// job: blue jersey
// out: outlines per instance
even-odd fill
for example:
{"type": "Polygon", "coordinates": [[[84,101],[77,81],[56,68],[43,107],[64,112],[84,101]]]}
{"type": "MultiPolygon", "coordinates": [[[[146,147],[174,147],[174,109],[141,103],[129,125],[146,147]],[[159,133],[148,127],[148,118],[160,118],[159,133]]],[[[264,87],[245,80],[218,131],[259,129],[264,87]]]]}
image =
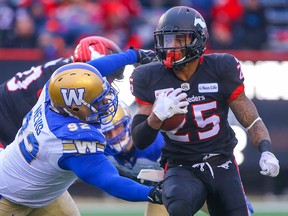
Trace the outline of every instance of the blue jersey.
{"type": "MultiPolygon", "coordinates": [[[[4,150],[0,152],[0,195],[15,203],[35,208],[37,208],[48,205],[64,193],[74,181],[78,178],[87,183],[95,186],[116,197],[130,201],[148,201],[148,195],[152,188],[137,183],[127,178],[120,177],[117,170],[104,154],[104,150],[106,141],[101,129],[100,124],[87,124],[73,117],[67,116],[63,116],[50,110],[51,102],[48,93],[48,82],[44,87],[39,99],[36,104],[23,120],[22,126],[18,132],[14,141],[4,150]]],[[[113,63],[123,68],[123,62],[127,64],[136,62],[136,55],[134,51],[127,53],[134,58],[126,58],[127,61],[113,63]]],[[[113,60],[112,54],[103,58],[108,57],[113,60]]],[[[104,68],[102,72],[108,72],[104,68]]],[[[124,56],[119,54],[120,58],[124,56]]]]}
{"type": "MultiPolygon", "coordinates": [[[[2,141],[4,145],[10,144],[14,139],[17,132],[21,126],[23,117],[32,109],[32,107],[36,104],[43,87],[55,70],[64,65],[72,62],[71,58],[66,59],[60,58],[32,68],[23,72],[18,73],[8,81],[0,85],[0,141],[2,141]]],[[[117,54],[113,54],[89,61],[88,63],[98,69],[102,76],[107,76],[128,64],[133,64],[136,62],[137,58],[136,54],[134,50],[130,50],[117,54]]]]}
{"type": "Polygon", "coordinates": [[[134,145],[133,147],[129,152],[125,153],[118,154],[113,156],[111,155],[107,155],[109,159],[117,168],[121,174],[122,175],[133,178],[136,178],[139,173],[141,169],[154,169],[158,170],[162,169],[159,162],[161,157],[161,150],[164,145],[164,139],[161,133],[158,133],[158,135],[154,142],[148,147],[143,150],[138,149],[134,145]]]}

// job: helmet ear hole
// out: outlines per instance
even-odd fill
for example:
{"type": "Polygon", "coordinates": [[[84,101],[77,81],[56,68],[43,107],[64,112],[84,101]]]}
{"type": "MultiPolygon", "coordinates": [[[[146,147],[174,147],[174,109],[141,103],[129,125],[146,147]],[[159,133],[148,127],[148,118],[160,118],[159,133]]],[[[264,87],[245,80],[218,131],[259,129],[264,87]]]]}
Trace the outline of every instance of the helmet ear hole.
{"type": "Polygon", "coordinates": [[[73,111],[78,112],[79,110],[79,108],[75,107],[77,108],[73,108],[73,111]]]}

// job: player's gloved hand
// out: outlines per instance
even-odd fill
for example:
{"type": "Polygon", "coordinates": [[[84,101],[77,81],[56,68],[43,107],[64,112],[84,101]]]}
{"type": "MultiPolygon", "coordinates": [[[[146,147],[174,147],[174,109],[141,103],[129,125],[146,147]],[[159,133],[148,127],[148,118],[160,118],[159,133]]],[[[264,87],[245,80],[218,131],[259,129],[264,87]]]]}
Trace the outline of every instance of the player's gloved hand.
{"type": "Polygon", "coordinates": [[[138,60],[137,62],[141,64],[146,64],[151,62],[156,59],[156,55],[154,51],[152,50],[138,49],[138,50],[133,48],[131,45],[129,49],[133,49],[136,52],[138,60]]]}
{"type": "Polygon", "coordinates": [[[73,60],[75,62],[86,62],[91,60],[96,59],[102,56],[101,54],[94,49],[93,50],[93,45],[95,42],[95,40],[93,39],[88,40],[86,38],[85,40],[81,40],[77,46],[76,47],[74,51],[73,60]]]}
{"type": "Polygon", "coordinates": [[[150,192],[148,196],[148,201],[155,204],[163,204],[162,197],[163,185],[163,181],[162,181],[158,183],[154,186],[154,187],[150,192]]]}
{"type": "Polygon", "coordinates": [[[189,104],[187,100],[183,100],[187,98],[187,94],[183,92],[181,94],[181,88],[176,88],[178,89],[173,90],[169,95],[168,92],[161,92],[158,96],[154,104],[153,112],[162,122],[166,119],[171,117],[176,114],[183,114],[187,113],[187,105],[189,104]]]}
{"type": "Polygon", "coordinates": [[[260,166],[262,171],[259,172],[263,175],[274,177],[275,177],[279,174],[279,170],[280,168],[278,159],[276,158],[274,154],[268,151],[264,151],[266,152],[262,152],[261,157],[259,163],[260,166]]]}

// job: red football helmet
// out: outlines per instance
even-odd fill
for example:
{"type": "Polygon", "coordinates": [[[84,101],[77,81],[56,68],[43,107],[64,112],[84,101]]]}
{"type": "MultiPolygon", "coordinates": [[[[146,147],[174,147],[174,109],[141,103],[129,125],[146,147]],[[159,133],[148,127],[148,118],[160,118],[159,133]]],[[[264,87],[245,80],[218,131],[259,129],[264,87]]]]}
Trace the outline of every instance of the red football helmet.
{"type": "MultiPolygon", "coordinates": [[[[118,45],[111,40],[108,39],[104,37],[98,36],[90,36],[82,39],[77,46],[74,52],[73,59],[74,62],[86,62],[100,57],[106,55],[123,52],[122,51],[118,45]]],[[[121,69],[114,72],[108,77],[108,81],[112,81],[115,79],[120,80],[124,78],[123,73],[125,68],[121,68],[121,69]]]]}

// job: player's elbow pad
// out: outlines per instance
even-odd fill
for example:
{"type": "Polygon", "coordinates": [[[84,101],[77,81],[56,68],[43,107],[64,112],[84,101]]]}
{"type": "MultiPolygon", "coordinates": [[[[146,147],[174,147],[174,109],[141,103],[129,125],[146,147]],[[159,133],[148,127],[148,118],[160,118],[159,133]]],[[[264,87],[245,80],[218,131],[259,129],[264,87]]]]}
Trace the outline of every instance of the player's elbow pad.
{"type": "Polygon", "coordinates": [[[138,114],[134,116],[132,123],[132,138],[135,146],[140,149],[144,149],[153,143],[157,136],[158,132],[158,130],[156,130],[149,126],[147,120],[148,116],[146,115],[138,114]]]}

